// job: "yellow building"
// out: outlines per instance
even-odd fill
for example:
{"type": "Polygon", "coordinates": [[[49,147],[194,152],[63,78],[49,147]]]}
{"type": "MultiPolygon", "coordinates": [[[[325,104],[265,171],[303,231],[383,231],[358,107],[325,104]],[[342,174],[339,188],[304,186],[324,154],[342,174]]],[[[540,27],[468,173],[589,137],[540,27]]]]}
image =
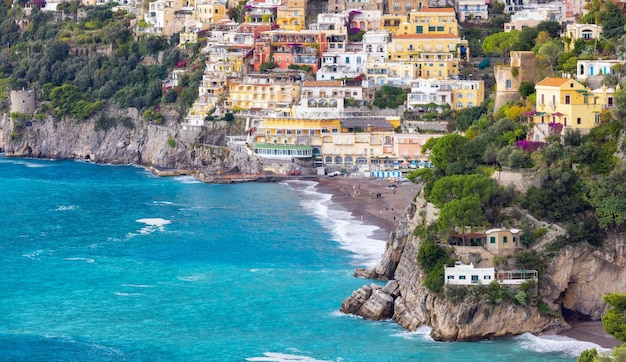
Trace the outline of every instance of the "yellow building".
{"type": "Polygon", "coordinates": [[[463,59],[469,60],[469,51],[467,40],[462,40],[458,36],[451,34],[402,34],[393,37],[391,47],[389,48],[390,60],[395,61],[409,62],[415,65],[418,73],[416,77],[425,77],[441,79],[445,79],[458,74],[460,63],[463,59]]]}
{"type": "Polygon", "coordinates": [[[589,129],[599,124],[600,120],[600,113],[608,104],[608,99],[603,99],[575,80],[567,78],[546,78],[535,85],[536,93],[536,112],[534,121],[537,123],[559,123],[566,127],[581,129],[589,129]]]}
{"type": "Polygon", "coordinates": [[[196,13],[195,11],[196,20],[202,24],[203,28],[207,28],[207,25],[216,23],[226,18],[226,9],[225,5],[219,2],[215,1],[199,1],[196,6],[196,13]]]}
{"type": "Polygon", "coordinates": [[[453,109],[456,110],[478,106],[484,101],[484,81],[458,81],[454,90],[452,99],[453,109]]]}
{"type": "Polygon", "coordinates": [[[280,28],[286,30],[299,31],[303,29],[305,25],[305,4],[306,0],[290,0],[282,2],[282,5],[277,8],[277,20],[276,22],[280,28]]]}
{"type": "Polygon", "coordinates": [[[429,7],[428,1],[422,0],[386,0],[385,3],[386,7],[389,13],[398,14],[403,14],[408,15],[411,11],[418,10],[422,10],[429,7]]]}
{"type": "Polygon", "coordinates": [[[326,130],[334,130],[339,131],[341,126],[339,119],[314,119],[282,117],[278,118],[274,117],[264,117],[256,132],[255,143],[252,147],[256,155],[260,157],[281,159],[302,158],[308,158],[314,156],[321,158],[321,152],[323,141],[323,133],[326,130]]]}
{"type": "Polygon", "coordinates": [[[405,14],[397,14],[384,14],[381,18],[381,22],[383,30],[391,33],[394,35],[398,34],[399,29],[404,26],[408,24],[408,16],[405,14]]]}
{"type": "Polygon", "coordinates": [[[458,35],[458,25],[455,12],[453,8],[426,8],[419,11],[412,11],[409,15],[409,23],[400,27],[398,34],[445,34],[458,35]]]}
{"type": "Polygon", "coordinates": [[[228,99],[224,103],[225,108],[230,110],[247,109],[258,109],[273,110],[279,108],[288,108],[298,97],[300,90],[299,76],[252,75],[248,75],[241,78],[231,78],[228,85],[229,93],[228,99]]]}
{"type": "Polygon", "coordinates": [[[416,78],[416,67],[414,64],[405,62],[398,62],[390,61],[383,63],[366,63],[364,69],[365,76],[367,77],[368,85],[373,86],[389,85],[396,86],[408,86],[412,80],[416,78]]]}
{"type": "Polygon", "coordinates": [[[348,168],[355,167],[382,165],[385,159],[392,160],[394,156],[393,133],[394,120],[390,121],[382,119],[360,120],[369,124],[357,127],[349,121],[341,121],[337,118],[330,119],[286,118],[264,117],[257,130],[255,143],[252,147],[255,154],[261,157],[283,159],[315,157],[323,164],[348,168]]]}

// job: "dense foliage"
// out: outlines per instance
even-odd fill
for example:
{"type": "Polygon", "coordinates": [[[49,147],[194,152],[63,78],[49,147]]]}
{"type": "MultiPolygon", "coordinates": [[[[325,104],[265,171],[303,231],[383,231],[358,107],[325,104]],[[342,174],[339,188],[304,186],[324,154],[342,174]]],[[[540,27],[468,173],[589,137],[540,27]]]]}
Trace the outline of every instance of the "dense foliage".
{"type": "MultiPolygon", "coordinates": [[[[165,38],[154,36],[135,39],[129,23],[134,16],[121,11],[112,12],[110,6],[82,7],[87,14],[76,22],[77,3],[63,3],[58,6],[66,15],[63,21],[56,20],[51,13],[40,12],[36,7],[28,17],[18,6],[8,11],[5,5],[0,5],[0,44],[0,80],[6,80],[12,89],[33,89],[37,91],[38,100],[51,102],[57,116],[69,115],[78,120],[85,119],[107,104],[120,108],[133,107],[141,111],[158,105],[162,99],[162,83],[172,68],[185,66],[187,62],[183,53],[171,46],[165,38]],[[19,18],[26,24],[22,29],[15,24],[19,18]]],[[[167,101],[178,101],[183,108],[189,106],[197,96],[197,79],[195,84],[190,81],[178,88],[175,95],[169,93],[167,101]]]]}

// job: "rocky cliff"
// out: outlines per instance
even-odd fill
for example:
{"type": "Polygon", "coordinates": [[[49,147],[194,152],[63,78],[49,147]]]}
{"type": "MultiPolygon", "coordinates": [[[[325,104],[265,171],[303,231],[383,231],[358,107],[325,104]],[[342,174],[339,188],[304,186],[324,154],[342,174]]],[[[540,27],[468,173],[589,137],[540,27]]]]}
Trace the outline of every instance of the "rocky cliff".
{"type": "Polygon", "coordinates": [[[462,301],[456,303],[442,296],[431,293],[421,285],[425,275],[416,262],[420,241],[413,233],[414,228],[424,221],[431,222],[435,219],[434,207],[419,196],[414,203],[408,207],[396,231],[390,234],[384,255],[378,266],[372,269],[357,269],[354,275],[390,281],[383,287],[374,284],[363,286],[344,301],[341,307],[341,312],[359,315],[367,319],[393,319],[410,331],[422,325],[431,326],[433,339],[447,341],[459,341],[510,336],[529,332],[535,334],[554,334],[570,328],[561,317],[564,311],[585,319],[598,320],[606,308],[601,296],[609,292],[626,290],[626,247],[618,236],[613,235],[600,250],[589,246],[565,247],[550,261],[546,271],[539,276],[539,294],[554,313],[541,314],[535,307],[517,305],[508,303],[488,304],[484,298],[472,302],[462,301]]]}
{"type": "MultiPolygon", "coordinates": [[[[225,147],[202,144],[186,144],[177,140],[178,123],[162,126],[142,122],[132,111],[129,115],[133,118],[132,127],[120,125],[104,130],[96,130],[96,122],[92,120],[79,123],[69,119],[59,121],[51,119],[23,123],[17,127],[8,117],[0,118],[1,137],[0,146],[7,156],[61,159],[82,159],[100,163],[129,164],[198,171],[205,174],[213,174],[230,170],[236,166],[244,173],[253,173],[259,171],[261,164],[247,155],[234,152],[225,147]]],[[[214,133],[221,133],[223,138],[224,131],[219,130],[220,125],[216,122],[214,133]]]]}

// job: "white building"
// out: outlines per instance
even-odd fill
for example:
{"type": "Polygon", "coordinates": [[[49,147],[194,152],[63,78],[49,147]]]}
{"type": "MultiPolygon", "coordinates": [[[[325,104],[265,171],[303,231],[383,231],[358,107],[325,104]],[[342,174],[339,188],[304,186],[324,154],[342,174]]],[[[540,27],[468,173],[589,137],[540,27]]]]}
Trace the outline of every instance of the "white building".
{"type": "Polygon", "coordinates": [[[625,64],[626,61],[622,60],[609,59],[605,60],[601,59],[594,60],[578,60],[576,70],[576,79],[579,81],[584,81],[591,77],[597,76],[612,75],[616,74],[614,66],[618,64],[625,64]]]}
{"type": "MultiPolygon", "coordinates": [[[[411,82],[411,91],[407,96],[407,110],[427,111],[423,108],[427,105],[434,105],[439,106],[448,105],[450,109],[456,109],[471,108],[481,104],[484,99],[484,82],[477,80],[457,80],[453,79],[441,80],[434,78],[427,79],[419,78],[411,82]]],[[[444,107],[437,107],[437,111],[441,113],[444,107]]]]}
{"type": "Polygon", "coordinates": [[[518,285],[530,280],[536,280],[538,275],[537,271],[532,270],[499,271],[494,268],[475,268],[473,264],[466,265],[461,262],[457,261],[453,267],[445,267],[445,284],[458,285],[487,285],[496,279],[500,284],[511,285],[518,285]]]}
{"type": "Polygon", "coordinates": [[[349,98],[353,98],[357,100],[363,100],[362,86],[345,86],[339,81],[305,81],[302,86],[300,103],[293,107],[293,117],[298,118],[306,118],[315,119],[340,118],[344,110],[344,99],[349,98]]]}
{"type": "Polygon", "coordinates": [[[356,77],[364,72],[364,66],[368,57],[368,53],[360,51],[362,52],[323,52],[321,59],[321,67],[316,73],[316,80],[322,81],[356,77]]]}
{"type": "Polygon", "coordinates": [[[367,31],[363,36],[363,49],[368,55],[368,62],[373,63],[383,63],[387,60],[388,54],[388,45],[390,41],[391,37],[389,32],[385,31],[367,31]]]}
{"type": "Polygon", "coordinates": [[[480,20],[488,20],[488,8],[486,0],[455,0],[455,8],[459,15],[459,22],[464,22],[471,19],[480,20]]]}

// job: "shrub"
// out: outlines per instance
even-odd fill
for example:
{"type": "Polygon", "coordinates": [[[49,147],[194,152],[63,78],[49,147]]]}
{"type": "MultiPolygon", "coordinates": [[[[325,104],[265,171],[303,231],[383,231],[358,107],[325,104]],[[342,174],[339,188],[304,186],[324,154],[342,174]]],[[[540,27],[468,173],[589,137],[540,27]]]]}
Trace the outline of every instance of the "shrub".
{"type": "Polygon", "coordinates": [[[176,140],[170,136],[169,138],[168,136],[167,144],[169,147],[174,148],[176,145],[176,140]]]}
{"type": "Polygon", "coordinates": [[[508,286],[500,285],[499,281],[493,280],[488,286],[487,293],[488,291],[488,297],[487,302],[490,304],[499,304],[503,302],[508,301],[511,299],[510,291],[508,286]]]}

